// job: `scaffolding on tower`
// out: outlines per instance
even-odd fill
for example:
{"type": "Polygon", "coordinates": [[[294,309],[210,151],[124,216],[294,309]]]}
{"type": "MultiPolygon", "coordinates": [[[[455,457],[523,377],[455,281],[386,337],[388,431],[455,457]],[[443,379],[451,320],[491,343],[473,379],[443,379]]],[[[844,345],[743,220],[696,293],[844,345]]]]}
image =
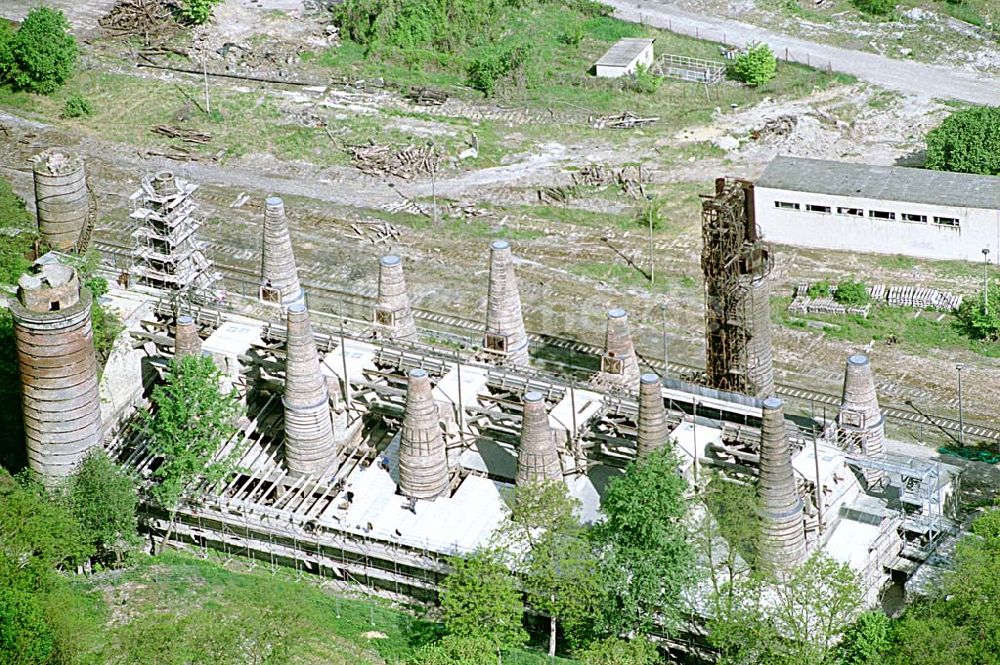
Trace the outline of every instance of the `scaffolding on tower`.
{"type": "Polygon", "coordinates": [[[211,301],[219,298],[214,285],[222,278],[204,253],[202,243],[198,240],[197,231],[202,222],[197,213],[198,204],[192,197],[198,185],[175,177],[171,172],[163,171],[143,177],[140,188],[130,198],[130,218],[136,221],[133,232],[134,248],[130,273],[135,284],[186,296],[193,301],[211,301]]]}

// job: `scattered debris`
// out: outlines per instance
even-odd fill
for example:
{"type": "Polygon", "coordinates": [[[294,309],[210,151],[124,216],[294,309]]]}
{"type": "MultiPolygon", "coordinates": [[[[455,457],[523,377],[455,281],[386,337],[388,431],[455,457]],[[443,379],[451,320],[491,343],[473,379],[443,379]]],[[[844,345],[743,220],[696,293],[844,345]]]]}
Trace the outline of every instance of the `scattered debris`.
{"type": "Polygon", "coordinates": [[[599,117],[595,120],[592,115],[587,121],[596,129],[606,128],[629,129],[651,124],[659,121],[659,117],[652,117],[642,118],[631,112],[626,111],[620,114],[599,117]]]}
{"type": "Polygon", "coordinates": [[[432,174],[438,171],[440,157],[434,145],[408,145],[396,150],[389,146],[376,144],[372,141],[365,145],[346,146],[346,150],[350,154],[356,168],[369,175],[378,176],[393,175],[405,179],[409,179],[420,173],[432,174]]]}
{"type": "Polygon", "coordinates": [[[145,159],[154,156],[158,156],[177,161],[198,161],[198,156],[189,150],[181,147],[175,147],[172,152],[167,152],[156,150],[152,150],[138,151],[139,157],[145,159]]]}
{"type": "Polygon", "coordinates": [[[142,36],[147,44],[151,34],[158,33],[176,26],[173,9],[173,4],[165,0],[121,0],[105,15],[98,19],[98,23],[108,36],[112,37],[135,36],[142,36]]]}
{"type": "Polygon", "coordinates": [[[437,106],[443,105],[448,99],[448,94],[445,92],[426,87],[411,86],[409,91],[403,96],[418,105],[437,106]]]}
{"type": "Polygon", "coordinates": [[[211,142],[212,136],[208,133],[195,130],[166,125],[156,125],[149,131],[169,138],[180,139],[185,142],[199,144],[203,145],[211,142]]]}
{"type": "Polygon", "coordinates": [[[768,120],[767,120],[763,126],[750,131],[750,138],[756,141],[773,137],[780,137],[790,135],[795,128],[797,123],[797,117],[790,115],[782,115],[768,120]]]}
{"type": "Polygon", "coordinates": [[[249,195],[245,192],[241,192],[236,198],[229,206],[231,208],[239,208],[243,206],[249,199],[249,195]]]}

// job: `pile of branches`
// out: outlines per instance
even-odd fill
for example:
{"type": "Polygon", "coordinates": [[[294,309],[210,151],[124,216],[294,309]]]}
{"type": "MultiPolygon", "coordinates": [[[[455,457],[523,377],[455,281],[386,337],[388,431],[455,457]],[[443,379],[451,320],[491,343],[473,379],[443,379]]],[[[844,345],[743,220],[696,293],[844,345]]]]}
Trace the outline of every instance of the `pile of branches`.
{"type": "Polygon", "coordinates": [[[432,174],[438,171],[440,157],[434,146],[420,145],[408,145],[398,149],[383,145],[377,145],[372,141],[364,145],[346,146],[346,150],[351,157],[355,167],[366,174],[380,177],[388,175],[409,179],[418,174],[432,174]]]}
{"type": "Polygon", "coordinates": [[[156,125],[149,130],[153,133],[175,139],[179,139],[184,142],[203,145],[209,143],[212,138],[211,134],[195,130],[166,125],[156,125]]]}
{"type": "Polygon", "coordinates": [[[150,34],[158,33],[176,26],[172,4],[167,0],[119,0],[115,6],[104,16],[99,19],[98,23],[108,36],[116,37],[140,35],[147,39],[150,34]]]}
{"type": "Polygon", "coordinates": [[[772,137],[782,137],[791,134],[797,124],[797,117],[789,115],[783,115],[766,121],[762,127],[750,130],[750,138],[755,141],[772,137]]]}

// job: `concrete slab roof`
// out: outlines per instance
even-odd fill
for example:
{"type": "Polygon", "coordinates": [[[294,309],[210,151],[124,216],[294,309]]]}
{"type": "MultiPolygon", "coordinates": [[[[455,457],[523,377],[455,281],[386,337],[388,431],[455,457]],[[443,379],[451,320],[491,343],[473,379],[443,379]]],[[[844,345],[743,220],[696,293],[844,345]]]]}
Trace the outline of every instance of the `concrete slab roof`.
{"type": "Polygon", "coordinates": [[[783,156],[778,156],[772,160],[756,183],[757,187],[882,200],[995,210],[1000,209],[1000,177],[937,171],[907,167],[879,166],[783,156]]]}
{"type": "Polygon", "coordinates": [[[623,38],[610,47],[606,53],[597,61],[596,65],[614,67],[626,67],[634,61],[655,40],[644,38],[623,38]]]}

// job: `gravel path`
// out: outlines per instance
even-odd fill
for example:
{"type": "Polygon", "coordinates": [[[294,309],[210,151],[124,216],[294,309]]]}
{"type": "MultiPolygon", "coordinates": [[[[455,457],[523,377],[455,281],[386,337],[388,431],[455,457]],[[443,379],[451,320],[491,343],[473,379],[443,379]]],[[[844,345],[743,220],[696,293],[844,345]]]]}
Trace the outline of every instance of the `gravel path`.
{"type": "Polygon", "coordinates": [[[814,66],[831,68],[889,88],[930,98],[955,99],[979,104],[1000,105],[1000,78],[966,70],[893,59],[869,53],[824,45],[784,35],[737,21],[698,15],[677,8],[661,0],[601,0],[616,9],[615,16],[625,20],[640,22],[677,33],[741,46],[754,41],[767,42],[779,57],[814,66]]]}

